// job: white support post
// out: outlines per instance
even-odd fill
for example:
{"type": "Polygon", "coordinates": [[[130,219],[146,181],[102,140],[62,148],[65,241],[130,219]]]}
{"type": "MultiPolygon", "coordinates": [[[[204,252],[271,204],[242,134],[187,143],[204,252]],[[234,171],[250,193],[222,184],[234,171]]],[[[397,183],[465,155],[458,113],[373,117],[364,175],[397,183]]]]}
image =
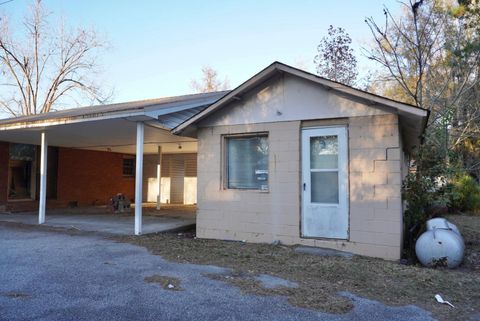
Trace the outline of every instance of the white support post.
{"type": "Polygon", "coordinates": [[[46,199],[46,192],[47,170],[47,160],[48,162],[47,155],[48,147],[47,136],[45,132],[41,132],[41,142],[40,165],[40,182],[39,215],[38,219],[40,224],[45,223],[46,199]]]}
{"type": "Polygon", "coordinates": [[[158,156],[157,173],[158,193],[157,198],[157,202],[156,209],[159,210],[161,209],[161,174],[162,154],[162,147],[160,146],[158,146],[158,156]]]}
{"type": "Polygon", "coordinates": [[[136,143],[136,165],[135,188],[135,235],[140,235],[142,232],[142,192],[143,174],[143,170],[144,130],[144,122],[137,122],[136,143]]]}

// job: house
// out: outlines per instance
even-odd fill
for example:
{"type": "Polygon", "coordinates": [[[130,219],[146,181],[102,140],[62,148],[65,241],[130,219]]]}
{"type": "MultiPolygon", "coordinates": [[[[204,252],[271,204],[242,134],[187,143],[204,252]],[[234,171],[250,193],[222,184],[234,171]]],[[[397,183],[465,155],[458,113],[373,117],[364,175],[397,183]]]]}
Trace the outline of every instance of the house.
{"type": "Polygon", "coordinates": [[[426,110],[365,92],[325,79],[281,63],[275,62],[232,91],[193,95],[60,111],[48,114],[20,117],[0,121],[0,169],[0,206],[11,207],[33,199],[39,202],[39,223],[45,222],[45,206],[66,206],[75,201],[79,206],[105,203],[109,196],[121,192],[135,200],[135,234],[141,234],[142,202],[197,203],[197,236],[203,238],[271,242],[277,240],[285,244],[299,244],[337,249],[387,259],[399,259],[401,253],[403,203],[401,197],[402,178],[406,175],[410,152],[420,141],[428,116],[426,110]]]}

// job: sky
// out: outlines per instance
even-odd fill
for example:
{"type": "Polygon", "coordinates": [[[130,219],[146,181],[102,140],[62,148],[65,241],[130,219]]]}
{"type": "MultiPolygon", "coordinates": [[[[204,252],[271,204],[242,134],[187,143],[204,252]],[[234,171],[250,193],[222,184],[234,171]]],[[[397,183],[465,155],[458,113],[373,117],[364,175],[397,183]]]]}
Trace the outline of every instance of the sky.
{"type": "MultiPolygon", "coordinates": [[[[371,16],[382,22],[384,4],[393,12],[398,12],[399,4],[397,0],[348,0],[340,1],[306,0],[291,1],[277,0],[172,1],[122,0],[44,0],[44,5],[56,16],[62,16],[68,25],[94,28],[101,37],[108,40],[109,48],[101,57],[102,76],[101,81],[105,87],[115,90],[111,102],[120,102],[186,94],[192,93],[191,83],[192,79],[201,79],[201,68],[207,65],[218,71],[221,79],[227,77],[231,88],[236,87],[276,60],[315,73],[313,61],[317,46],[330,25],[345,28],[350,35],[359,61],[360,73],[364,74],[374,66],[361,53],[361,48],[367,46],[372,36],[364,20],[371,16]]],[[[14,0],[0,6],[0,13],[10,15],[18,28],[30,0],[14,0]]]]}

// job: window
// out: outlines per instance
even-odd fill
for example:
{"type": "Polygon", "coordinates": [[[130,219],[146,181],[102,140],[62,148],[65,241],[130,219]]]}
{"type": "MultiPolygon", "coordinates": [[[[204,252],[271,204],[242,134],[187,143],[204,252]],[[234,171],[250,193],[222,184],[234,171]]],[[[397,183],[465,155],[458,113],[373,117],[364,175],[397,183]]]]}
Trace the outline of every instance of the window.
{"type": "Polygon", "coordinates": [[[123,159],[123,176],[134,176],[135,172],[135,159],[130,157],[123,159]]]}
{"type": "Polygon", "coordinates": [[[10,144],[8,170],[8,175],[9,179],[8,184],[8,199],[30,199],[34,198],[35,176],[35,161],[36,148],[34,145],[18,144],[10,144]]]}
{"type": "Polygon", "coordinates": [[[238,136],[226,138],[226,187],[230,189],[251,189],[268,190],[268,138],[265,133],[260,135],[238,136]]]}

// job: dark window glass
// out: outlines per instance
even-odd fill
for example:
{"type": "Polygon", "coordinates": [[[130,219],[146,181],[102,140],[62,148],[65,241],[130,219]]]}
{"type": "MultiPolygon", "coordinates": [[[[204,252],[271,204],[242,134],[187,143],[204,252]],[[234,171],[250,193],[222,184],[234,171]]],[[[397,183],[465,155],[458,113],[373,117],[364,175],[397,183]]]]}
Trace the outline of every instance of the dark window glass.
{"type": "Polygon", "coordinates": [[[123,161],[123,175],[126,176],[134,176],[135,172],[135,162],[134,158],[124,158],[123,161]]]}

